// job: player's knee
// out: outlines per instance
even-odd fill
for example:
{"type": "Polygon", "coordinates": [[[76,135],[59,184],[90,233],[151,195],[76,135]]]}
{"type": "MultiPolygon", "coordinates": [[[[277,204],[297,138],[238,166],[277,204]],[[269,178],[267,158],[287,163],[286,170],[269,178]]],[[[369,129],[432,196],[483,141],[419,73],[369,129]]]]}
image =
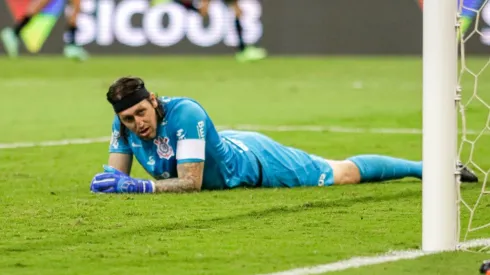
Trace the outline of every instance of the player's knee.
{"type": "Polygon", "coordinates": [[[353,162],[348,160],[340,161],[335,161],[327,160],[332,168],[334,176],[334,184],[354,184],[360,182],[360,173],[358,168],[353,162]]]}

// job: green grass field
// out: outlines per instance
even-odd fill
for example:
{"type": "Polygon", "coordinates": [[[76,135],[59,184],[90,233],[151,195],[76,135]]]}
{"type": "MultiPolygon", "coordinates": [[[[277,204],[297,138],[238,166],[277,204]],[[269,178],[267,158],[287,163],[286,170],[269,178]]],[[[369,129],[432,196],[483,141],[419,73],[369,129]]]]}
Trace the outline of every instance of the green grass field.
{"type": "MultiPolygon", "coordinates": [[[[376,184],[314,188],[237,190],[188,194],[134,195],[96,195],[89,192],[90,179],[107,161],[108,142],[86,144],[8,149],[0,150],[0,274],[262,274],[333,262],[359,256],[372,256],[394,250],[421,249],[421,181],[412,179],[376,184]]],[[[232,58],[99,57],[82,64],[52,57],[15,60],[0,59],[0,144],[103,137],[111,134],[112,109],[105,99],[107,89],[114,79],[124,75],[135,75],[144,78],[148,89],[160,95],[192,97],[201,102],[217,125],[233,126],[248,124],[272,129],[263,132],[281,142],[328,158],[339,159],[362,153],[384,154],[416,160],[422,157],[422,136],[418,134],[345,133],[332,131],[273,131],[273,126],[320,126],[367,130],[374,128],[422,128],[422,61],[417,57],[337,58],[275,58],[252,64],[238,64],[232,58]]],[[[477,274],[481,261],[490,257],[487,253],[454,252],[342,271],[334,274],[477,274]]],[[[490,102],[490,68],[479,75],[478,94],[467,106],[468,128],[476,131],[489,130],[489,110],[481,101],[490,102]]],[[[462,161],[472,160],[481,179],[490,168],[490,134],[479,137],[473,149],[468,142],[464,147],[462,161]]],[[[490,198],[483,197],[474,219],[475,227],[490,222],[490,198]]],[[[464,197],[472,205],[481,191],[481,183],[462,187],[464,197]]],[[[464,101],[468,101],[473,90],[474,80],[467,73],[463,79],[464,101]]],[[[475,58],[468,61],[468,66],[476,72],[485,65],[486,59],[475,58]]],[[[470,239],[490,236],[489,228],[470,233],[470,239]]],[[[136,165],[133,176],[147,177],[140,166],[136,165]]],[[[463,233],[470,213],[463,210],[463,233]]],[[[472,141],[478,136],[468,136],[472,141]]]]}

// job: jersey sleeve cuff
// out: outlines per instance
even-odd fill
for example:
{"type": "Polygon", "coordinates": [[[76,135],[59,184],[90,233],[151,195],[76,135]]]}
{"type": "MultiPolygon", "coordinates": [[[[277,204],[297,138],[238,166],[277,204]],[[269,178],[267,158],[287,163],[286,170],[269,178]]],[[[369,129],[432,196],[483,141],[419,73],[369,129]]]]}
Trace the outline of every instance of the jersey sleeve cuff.
{"type": "Polygon", "coordinates": [[[125,150],[115,149],[111,149],[110,148],[109,153],[115,153],[126,154],[130,155],[134,153],[130,150],[125,150]]]}
{"type": "Polygon", "coordinates": [[[195,163],[204,162],[204,159],[194,158],[190,158],[192,159],[185,159],[177,160],[177,164],[190,163],[195,163]]]}

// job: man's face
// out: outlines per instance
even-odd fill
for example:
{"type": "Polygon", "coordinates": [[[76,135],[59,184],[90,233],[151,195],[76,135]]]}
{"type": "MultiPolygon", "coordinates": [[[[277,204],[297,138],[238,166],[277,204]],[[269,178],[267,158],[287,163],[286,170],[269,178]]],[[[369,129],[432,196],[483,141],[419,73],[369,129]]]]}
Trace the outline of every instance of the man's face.
{"type": "Polygon", "coordinates": [[[147,140],[155,138],[157,133],[157,117],[155,109],[157,106],[157,101],[155,95],[151,94],[150,100],[143,100],[137,104],[123,111],[118,114],[120,119],[125,126],[131,131],[137,135],[141,138],[147,140]]]}

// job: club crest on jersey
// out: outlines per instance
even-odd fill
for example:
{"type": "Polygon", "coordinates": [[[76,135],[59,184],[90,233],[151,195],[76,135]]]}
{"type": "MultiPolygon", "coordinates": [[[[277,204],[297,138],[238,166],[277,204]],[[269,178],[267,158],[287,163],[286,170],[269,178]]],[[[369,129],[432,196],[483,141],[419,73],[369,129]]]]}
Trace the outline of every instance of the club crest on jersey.
{"type": "Polygon", "coordinates": [[[174,152],[172,148],[169,144],[169,138],[167,137],[161,138],[163,137],[156,137],[158,138],[154,140],[154,143],[157,147],[157,154],[158,154],[160,158],[164,158],[168,160],[173,156],[174,156],[174,152]]]}

